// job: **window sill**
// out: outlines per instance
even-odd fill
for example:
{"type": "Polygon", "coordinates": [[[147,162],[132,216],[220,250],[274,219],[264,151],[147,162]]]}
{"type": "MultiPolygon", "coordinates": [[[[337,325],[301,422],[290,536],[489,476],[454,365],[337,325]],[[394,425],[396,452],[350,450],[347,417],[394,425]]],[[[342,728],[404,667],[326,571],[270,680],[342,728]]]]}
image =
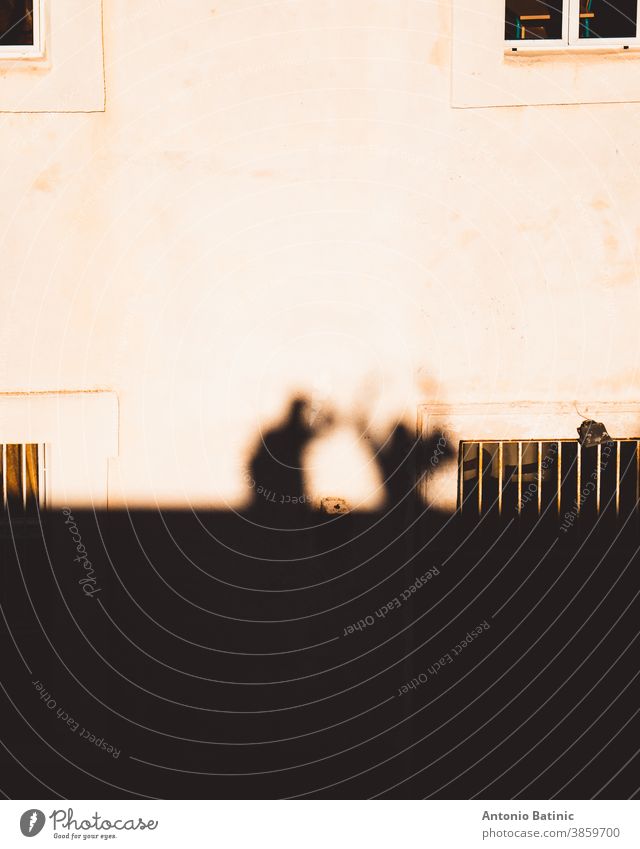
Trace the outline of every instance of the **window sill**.
{"type": "Polygon", "coordinates": [[[38,61],[44,59],[46,54],[44,49],[39,47],[2,47],[0,50],[0,62],[20,61],[21,64],[26,61],[38,61]]]}
{"type": "Polygon", "coordinates": [[[565,44],[543,45],[517,45],[507,42],[504,47],[505,56],[537,55],[538,56],[551,55],[555,56],[562,55],[572,56],[590,54],[596,55],[640,52],[640,44],[636,43],[628,44],[609,43],[597,45],[569,45],[565,44]]]}

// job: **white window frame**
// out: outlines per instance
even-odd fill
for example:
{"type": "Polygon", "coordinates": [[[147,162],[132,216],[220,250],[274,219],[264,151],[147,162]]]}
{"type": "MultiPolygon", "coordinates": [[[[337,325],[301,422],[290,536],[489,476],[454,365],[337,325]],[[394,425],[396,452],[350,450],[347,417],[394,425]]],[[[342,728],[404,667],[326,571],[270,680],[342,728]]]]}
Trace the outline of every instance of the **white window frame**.
{"type": "Polygon", "coordinates": [[[8,59],[12,60],[21,59],[39,59],[45,57],[45,33],[46,29],[45,20],[45,0],[33,0],[33,45],[12,45],[0,46],[0,60],[8,59]]]}
{"type": "MultiPolygon", "coordinates": [[[[566,51],[597,52],[616,50],[623,50],[640,49],[640,37],[628,38],[614,38],[584,39],[579,37],[580,21],[579,17],[580,7],[580,0],[562,0],[562,37],[558,39],[540,40],[536,39],[526,40],[504,39],[505,52],[514,55],[518,53],[542,53],[566,51]]],[[[640,0],[636,0],[637,4],[636,25],[637,31],[640,30],[640,0]]]]}

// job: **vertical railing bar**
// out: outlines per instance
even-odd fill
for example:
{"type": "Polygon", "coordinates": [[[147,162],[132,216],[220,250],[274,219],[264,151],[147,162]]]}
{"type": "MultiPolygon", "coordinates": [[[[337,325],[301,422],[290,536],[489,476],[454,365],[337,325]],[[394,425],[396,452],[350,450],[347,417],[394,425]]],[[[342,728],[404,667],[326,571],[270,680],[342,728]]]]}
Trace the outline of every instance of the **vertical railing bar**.
{"type": "Polygon", "coordinates": [[[601,461],[602,457],[601,450],[601,446],[600,442],[597,446],[597,457],[596,480],[596,511],[598,516],[600,514],[601,494],[601,461]]]}
{"type": "Polygon", "coordinates": [[[42,482],[42,459],[43,455],[41,450],[42,446],[39,442],[35,447],[36,457],[35,455],[36,471],[36,483],[35,502],[37,507],[37,511],[39,511],[40,505],[40,500],[42,489],[41,480],[42,482]]]}
{"type": "Polygon", "coordinates": [[[498,511],[500,517],[502,515],[503,497],[503,442],[500,440],[498,450],[498,460],[499,464],[498,477],[498,511]]]}
{"type": "Polygon", "coordinates": [[[640,438],[636,442],[636,492],[635,511],[637,512],[640,507],[640,438]]]}
{"type": "Polygon", "coordinates": [[[482,515],[482,507],[483,493],[482,489],[483,481],[483,443],[479,441],[478,446],[478,514],[482,515]]]}
{"type": "Polygon", "coordinates": [[[463,509],[464,489],[464,466],[466,446],[466,442],[461,442],[459,456],[459,509],[462,514],[463,509]]]}
{"type": "Polygon", "coordinates": [[[619,516],[620,512],[620,482],[621,460],[621,444],[620,440],[617,440],[616,465],[616,516],[619,516]]]}
{"type": "Polygon", "coordinates": [[[22,494],[23,512],[26,513],[27,503],[27,447],[25,443],[22,443],[20,447],[22,474],[22,494]]]}
{"type": "Polygon", "coordinates": [[[562,443],[558,440],[557,447],[557,505],[558,517],[561,513],[561,495],[562,473],[562,443]]]}
{"type": "Polygon", "coordinates": [[[577,445],[577,480],[576,503],[576,515],[579,517],[580,513],[581,473],[581,444],[578,440],[577,445]]]}
{"type": "Polygon", "coordinates": [[[538,443],[538,456],[537,479],[537,486],[538,490],[537,494],[538,510],[538,517],[541,513],[542,501],[542,443],[540,440],[538,443]]]}
{"type": "Polygon", "coordinates": [[[636,441],[636,492],[635,511],[637,512],[640,506],[640,439],[636,441]]]}
{"type": "Polygon", "coordinates": [[[522,497],[522,442],[518,440],[518,460],[517,477],[518,475],[517,484],[517,511],[519,515],[521,513],[522,505],[521,501],[522,497]]]}
{"type": "Polygon", "coordinates": [[[2,463],[3,485],[3,506],[5,513],[8,508],[8,495],[7,472],[7,445],[3,443],[2,448],[2,463]]]}
{"type": "Polygon", "coordinates": [[[38,508],[43,510],[46,490],[45,469],[45,448],[44,444],[38,444],[37,451],[38,487],[37,500],[38,508]]]}

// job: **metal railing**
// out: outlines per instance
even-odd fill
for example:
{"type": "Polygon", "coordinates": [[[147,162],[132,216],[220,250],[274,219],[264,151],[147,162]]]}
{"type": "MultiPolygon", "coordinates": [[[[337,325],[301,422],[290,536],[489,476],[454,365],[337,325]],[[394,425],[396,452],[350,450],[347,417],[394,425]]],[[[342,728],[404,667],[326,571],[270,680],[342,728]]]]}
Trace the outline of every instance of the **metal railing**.
{"type": "Polygon", "coordinates": [[[30,443],[26,444],[1,444],[1,471],[2,505],[0,516],[12,519],[33,516],[44,506],[45,484],[45,446],[41,444],[30,443]]]}
{"type": "Polygon", "coordinates": [[[616,439],[587,449],[577,440],[521,440],[461,441],[459,451],[458,508],[460,512],[479,516],[491,512],[501,516],[505,514],[561,515],[572,509],[577,517],[586,512],[597,517],[606,511],[617,516],[638,510],[640,505],[640,439],[616,439]]]}

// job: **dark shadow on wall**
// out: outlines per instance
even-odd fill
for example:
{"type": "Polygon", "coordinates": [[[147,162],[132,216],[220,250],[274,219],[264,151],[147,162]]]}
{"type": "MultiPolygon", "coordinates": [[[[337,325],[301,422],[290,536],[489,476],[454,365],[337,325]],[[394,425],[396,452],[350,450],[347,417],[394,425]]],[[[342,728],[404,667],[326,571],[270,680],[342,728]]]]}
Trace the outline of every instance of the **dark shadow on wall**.
{"type": "Polygon", "coordinates": [[[310,423],[309,403],[302,395],[291,402],[283,420],[277,425],[261,435],[249,461],[249,472],[246,481],[251,490],[252,502],[248,512],[259,522],[278,527],[294,528],[305,525],[311,505],[305,490],[303,467],[303,455],[312,439],[321,435],[331,424],[331,418],[324,417],[320,423],[310,423]]]}
{"type": "MultiPolygon", "coordinates": [[[[379,512],[326,516],[303,504],[282,503],[287,520],[256,523],[256,502],[246,512],[208,511],[50,512],[39,522],[4,524],[0,548],[0,647],[3,659],[1,789],[13,798],[258,798],[287,797],[512,798],[626,798],[636,791],[638,778],[628,754],[637,748],[640,658],[634,648],[640,592],[637,525],[602,535],[585,528],[567,534],[531,526],[463,525],[456,516],[425,511],[410,484],[442,446],[422,446],[399,424],[383,442],[371,444],[386,484],[387,506],[379,512]]],[[[303,422],[304,406],[299,399],[254,453],[250,468],[265,487],[302,493],[300,453],[317,431],[303,422]]]]}
{"type": "Polygon", "coordinates": [[[364,432],[373,452],[381,474],[385,491],[384,508],[400,526],[409,526],[419,517],[426,513],[424,505],[418,493],[418,481],[423,475],[435,472],[454,460],[457,454],[448,441],[441,437],[434,436],[426,440],[413,432],[401,422],[391,427],[385,439],[377,442],[367,429],[364,432]]]}
{"type": "MultiPolygon", "coordinates": [[[[331,429],[336,420],[333,412],[325,412],[322,416],[314,418],[310,401],[301,395],[292,400],[281,422],[261,435],[251,454],[245,481],[251,492],[251,502],[249,513],[256,521],[280,527],[293,528],[307,524],[314,505],[305,487],[304,472],[304,455],[312,440],[321,436],[331,429]]],[[[377,441],[364,419],[361,415],[355,423],[373,455],[373,460],[379,468],[384,490],[384,511],[394,513],[394,521],[410,524],[420,511],[420,503],[417,493],[417,480],[421,474],[453,460],[456,454],[449,444],[436,436],[425,442],[401,422],[392,426],[385,437],[377,441]]]]}

